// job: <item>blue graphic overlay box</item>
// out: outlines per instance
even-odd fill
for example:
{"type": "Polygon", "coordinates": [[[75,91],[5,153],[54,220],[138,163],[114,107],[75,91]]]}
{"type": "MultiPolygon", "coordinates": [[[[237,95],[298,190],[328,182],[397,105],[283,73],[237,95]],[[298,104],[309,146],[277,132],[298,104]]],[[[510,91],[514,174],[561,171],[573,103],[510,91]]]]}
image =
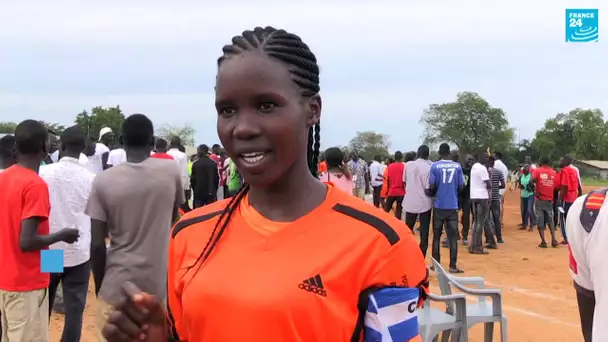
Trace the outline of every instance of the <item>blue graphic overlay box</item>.
{"type": "Polygon", "coordinates": [[[41,250],[41,273],[62,273],[64,270],[64,250],[41,250]]]}
{"type": "Polygon", "coordinates": [[[599,41],[599,30],[598,9],[566,9],[566,42],[595,42],[599,41]]]}

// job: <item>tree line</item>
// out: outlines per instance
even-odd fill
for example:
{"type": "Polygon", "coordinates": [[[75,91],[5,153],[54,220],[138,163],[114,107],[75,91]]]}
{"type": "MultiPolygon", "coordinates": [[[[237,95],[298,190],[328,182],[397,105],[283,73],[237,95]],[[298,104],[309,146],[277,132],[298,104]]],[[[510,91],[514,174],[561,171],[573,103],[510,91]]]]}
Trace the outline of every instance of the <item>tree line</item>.
{"type": "MultiPolygon", "coordinates": [[[[573,109],[566,113],[558,113],[555,117],[547,119],[544,125],[535,134],[534,138],[516,141],[514,128],[510,126],[507,116],[503,109],[492,106],[476,92],[461,92],[456,95],[456,101],[429,105],[423,112],[419,123],[424,127],[422,140],[434,150],[442,142],[448,142],[463,155],[488,151],[501,151],[508,166],[513,167],[523,162],[526,155],[537,161],[541,156],[547,156],[554,162],[564,155],[570,155],[579,160],[608,160],[608,123],[600,109],[573,109]]],[[[125,117],[119,105],[112,107],[95,107],[88,111],[84,110],[75,116],[74,123],[82,127],[91,139],[97,139],[100,128],[108,126],[118,133],[125,117]]],[[[371,160],[375,155],[388,156],[391,145],[390,137],[382,133],[371,131],[358,131],[346,146],[340,146],[345,152],[356,150],[365,160],[371,160]]],[[[156,129],[156,136],[167,138],[179,135],[184,145],[195,146],[195,128],[189,124],[182,126],[164,124],[156,129]]],[[[0,122],[0,133],[13,133],[17,124],[13,122],[0,122]]],[[[62,124],[40,121],[58,136],[65,128],[62,124]]],[[[400,146],[396,149],[408,152],[418,146],[400,146]]]]}
{"type": "MultiPolygon", "coordinates": [[[[559,113],[554,117],[547,119],[544,125],[535,134],[533,138],[516,141],[514,128],[510,126],[507,116],[503,109],[491,106],[485,99],[475,92],[462,92],[457,94],[455,101],[430,105],[423,112],[419,122],[423,127],[423,141],[433,149],[443,142],[447,142],[462,155],[482,153],[488,150],[502,152],[505,163],[510,167],[514,167],[522,163],[527,155],[536,161],[542,156],[548,156],[554,165],[563,155],[569,155],[579,160],[608,160],[608,123],[600,109],[585,109],[577,108],[565,113],[559,113]]],[[[347,146],[341,147],[347,151],[356,150],[368,161],[376,155],[387,156],[391,144],[388,136],[376,132],[366,131],[357,133],[347,146]]],[[[400,147],[400,151],[410,151],[417,146],[400,147]]]]}
{"type": "MultiPolygon", "coordinates": [[[[102,127],[110,127],[115,132],[120,132],[121,126],[125,119],[125,116],[119,105],[105,108],[100,106],[94,107],[90,111],[84,110],[75,116],[74,123],[82,128],[90,139],[97,140],[102,127]]],[[[188,124],[181,126],[164,124],[156,128],[156,136],[168,139],[174,136],[180,137],[183,145],[190,146],[194,146],[196,130],[192,125],[188,124]]],[[[43,121],[39,121],[44,125],[54,134],[58,136],[65,130],[66,126],[58,123],[54,123],[43,121]]],[[[0,122],[0,133],[13,133],[18,123],[13,122],[0,122]]]]}

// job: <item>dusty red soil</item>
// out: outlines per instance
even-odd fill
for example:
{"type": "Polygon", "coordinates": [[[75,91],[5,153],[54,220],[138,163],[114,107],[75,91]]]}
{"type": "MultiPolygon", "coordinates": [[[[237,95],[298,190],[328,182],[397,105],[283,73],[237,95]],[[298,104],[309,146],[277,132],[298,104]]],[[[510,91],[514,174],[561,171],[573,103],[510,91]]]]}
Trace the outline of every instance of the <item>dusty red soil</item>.
{"type": "MultiPolygon", "coordinates": [[[[568,272],[568,253],[566,247],[542,249],[538,248],[539,238],[537,232],[519,231],[516,226],[521,222],[519,207],[519,192],[509,192],[506,197],[504,222],[505,226],[503,235],[506,242],[488,255],[469,255],[466,248],[460,246],[459,253],[460,267],[465,270],[465,276],[481,276],[485,278],[488,287],[501,288],[503,295],[503,306],[508,318],[508,336],[510,341],[525,342],[562,341],[567,342],[582,341],[576,301],[571,278],[568,272]]],[[[92,280],[85,312],[82,342],[97,342],[95,323],[95,297],[92,293],[92,280]]],[[[64,319],[61,315],[53,314],[51,321],[51,341],[59,341],[64,319]]],[[[479,326],[471,330],[470,341],[479,342],[483,340],[483,328],[479,326]]],[[[442,248],[443,264],[447,266],[448,250],[442,248]]],[[[437,292],[437,288],[434,283],[431,290],[437,292]]],[[[496,341],[500,340],[496,331],[496,341]]]]}

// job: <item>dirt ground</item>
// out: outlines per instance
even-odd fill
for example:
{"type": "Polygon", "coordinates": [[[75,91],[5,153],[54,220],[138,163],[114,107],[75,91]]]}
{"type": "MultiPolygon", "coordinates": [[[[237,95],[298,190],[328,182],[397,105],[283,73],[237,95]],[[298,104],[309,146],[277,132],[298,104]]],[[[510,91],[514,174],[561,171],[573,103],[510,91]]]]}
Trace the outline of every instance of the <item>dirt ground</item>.
{"type": "MultiPolygon", "coordinates": [[[[571,342],[582,341],[576,301],[571,278],[568,272],[568,252],[566,247],[541,249],[537,247],[539,240],[537,232],[519,231],[516,226],[521,222],[519,203],[519,192],[509,192],[506,197],[503,235],[506,243],[499,246],[499,250],[491,250],[489,255],[469,255],[466,248],[461,246],[459,250],[459,266],[465,270],[464,276],[482,276],[486,281],[486,288],[501,288],[503,295],[503,307],[508,318],[508,341],[525,342],[529,341],[540,342],[549,341],[554,342],[563,341],[571,342]]],[[[92,279],[85,313],[82,342],[96,342],[95,313],[95,297],[92,293],[92,279]]],[[[53,314],[51,321],[51,329],[50,342],[59,341],[64,319],[61,315],[53,314]]],[[[483,340],[483,326],[477,326],[470,331],[470,341],[479,342],[483,340]]],[[[447,249],[442,249],[442,264],[447,267],[449,253],[447,249]]],[[[434,282],[431,290],[437,294],[438,289],[434,282]]],[[[498,327],[496,327],[495,340],[499,342],[498,327]]],[[[557,234],[561,242],[561,233],[557,234]]],[[[593,188],[585,188],[587,192],[593,188]]]]}

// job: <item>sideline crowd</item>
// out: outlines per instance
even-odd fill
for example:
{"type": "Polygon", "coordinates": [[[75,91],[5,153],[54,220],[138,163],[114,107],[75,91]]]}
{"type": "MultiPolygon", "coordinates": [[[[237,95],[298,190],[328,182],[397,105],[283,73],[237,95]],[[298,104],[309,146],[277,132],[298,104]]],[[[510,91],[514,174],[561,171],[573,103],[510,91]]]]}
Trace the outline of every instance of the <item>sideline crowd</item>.
{"type": "MultiPolygon", "coordinates": [[[[0,280],[0,306],[5,334],[19,341],[30,333],[44,339],[43,328],[52,310],[57,290],[61,283],[64,298],[65,326],[61,341],[79,341],[90,273],[94,276],[96,294],[104,299],[97,301],[101,327],[112,307],[104,301],[118,301],[120,285],[134,278],[120,271],[115,265],[139,266],[131,255],[145,255],[147,264],[162,266],[166,256],[155,252],[163,249],[155,238],[182,215],[190,211],[190,201],[195,209],[234,196],[241,190],[243,180],[235,164],[217,144],[210,149],[205,145],[199,145],[196,155],[188,157],[178,137],[167,140],[152,137],[152,125],[145,116],[136,114],[126,120],[117,146],[112,146],[114,131],[103,127],[98,142],[91,142],[77,125],[66,129],[56,147],[42,126],[28,119],[18,126],[25,136],[21,143],[11,134],[0,139],[1,187],[7,190],[1,199],[8,203],[5,214],[21,212],[21,233],[16,237],[17,230],[0,233],[3,242],[9,239],[19,242],[18,246],[3,244],[3,250],[21,249],[24,260],[11,269],[9,282],[0,280]],[[64,251],[64,273],[46,275],[34,271],[36,262],[29,252],[47,247],[64,251]],[[16,306],[32,307],[41,302],[48,310],[32,310],[16,313],[10,310],[16,306]],[[138,203],[119,196],[126,190],[140,193],[138,203]],[[146,231],[120,231],[121,226],[146,227],[146,231]],[[131,188],[126,181],[135,177],[142,178],[137,188],[131,188]],[[13,195],[25,196],[23,207],[17,208],[13,195]],[[132,219],[147,218],[145,226],[133,224],[132,219]],[[123,144],[131,147],[129,164],[123,144]],[[119,246],[131,246],[128,253],[119,250],[119,246]],[[11,320],[20,316],[32,324],[11,320]],[[131,167],[115,168],[122,163],[131,167]],[[141,216],[132,216],[140,208],[141,216]],[[133,133],[144,130],[148,135],[133,133]],[[9,296],[11,292],[25,295],[9,296]],[[110,211],[115,217],[106,217],[110,211]]],[[[501,230],[504,194],[510,175],[500,152],[464,156],[463,161],[446,143],[439,146],[439,160],[431,163],[429,146],[421,145],[416,152],[403,154],[399,151],[384,160],[377,155],[369,164],[355,152],[346,155],[337,148],[329,148],[320,157],[318,168],[319,179],[361,199],[371,193],[373,205],[393,213],[413,230],[417,222],[422,255],[427,253],[431,223],[433,232],[432,257],[440,261],[440,245],[449,248],[449,272],[462,273],[457,263],[458,240],[474,254],[486,254],[504,241],[501,230]],[[441,240],[444,230],[448,238],[441,240]],[[485,249],[482,241],[485,234],[485,249]]],[[[539,166],[531,163],[528,156],[515,181],[521,192],[522,230],[532,231],[536,225],[541,240],[539,247],[546,248],[545,227],[549,227],[552,247],[558,246],[554,228],[561,224],[563,244],[567,241],[564,224],[569,208],[582,190],[579,173],[569,156],[560,159],[561,172],[557,173],[550,167],[548,158],[541,158],[539,166]]],[[[162,294],[165,284],[152,280],[143,290],[162,294]]],[[[141,269],[137,277],[151,280],[158,268],[141,269]]],[[[5,260],[14,260],[15,253],[4,253],[5,260]]]]}

